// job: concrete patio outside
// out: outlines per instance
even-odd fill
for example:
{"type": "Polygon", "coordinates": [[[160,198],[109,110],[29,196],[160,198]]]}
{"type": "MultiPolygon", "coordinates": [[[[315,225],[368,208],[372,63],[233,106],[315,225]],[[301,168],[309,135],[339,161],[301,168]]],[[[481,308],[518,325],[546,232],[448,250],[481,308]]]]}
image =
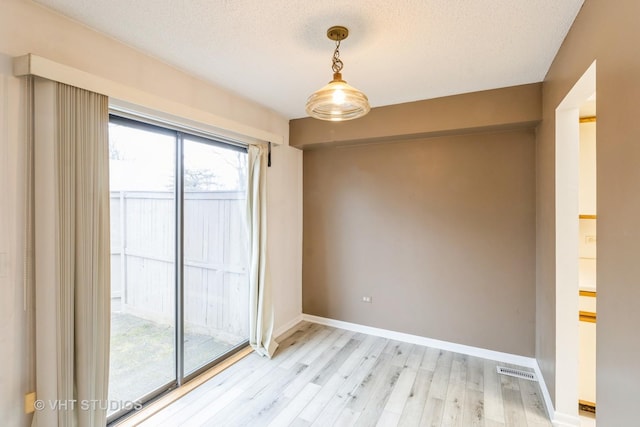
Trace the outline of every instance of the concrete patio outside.
{"type": "MultiPolygon", "coordinates": [[[[109,385],[109,401],[132,402],[175,379],[175,352],[174,348],[175,332],[173,326],[160,324],[129,314],[113,311],[111,322],[111,343],[109,385]]],[[[190,334],[185,330],[184,349],[184,362],[185,374],[190,373],[233,348],[232,344],[217,340],[210,336],[199,334],[190,334]]]]}

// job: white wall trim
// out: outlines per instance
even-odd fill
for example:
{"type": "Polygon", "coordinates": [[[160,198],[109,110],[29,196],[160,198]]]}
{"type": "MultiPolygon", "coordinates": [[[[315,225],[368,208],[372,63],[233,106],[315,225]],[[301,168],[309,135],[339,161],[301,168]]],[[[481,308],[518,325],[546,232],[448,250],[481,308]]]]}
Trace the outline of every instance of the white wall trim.
{"type": "Polygon", "coordinates": [[[286,143],[285,136],[243,124],[221,116],[197,109],[187,105],[168,100],[159,96],[62,64],[34,54],[29,54],[14,58],[14,76],[32,75],[59,82],[102,94],[121,102],[123,108],[133,105],[165,113],[165,117],[168,115],[204,125],[206,127],[212,127],[244,137],[248,137],[259,141],[270,142],[281,145],[286,143]]]}
{"type": "Polygon", "coordinates": [[[581,427],[581,422],[579,417],[569,415],[560,413],[556,413],[552,421],[554,427],[581,427]]]}
{"type": "Polygon", "coordinates": [[[274,330],[273,336],[277,338],[281,337],[284,334],[294,327],[299,323],[303,321],[303,315],[299,314],[289,321],[283,325],[274,330]]]}
{"type": "Polygon", "coordinates": [[[312,315],[304,314],[302,316],[303,320],[324,325],[348,330],[400,341],[431,347],[449,351],[493,360],[501,362],[508,363],[535,369],[538,365],[534,358],[480,348],[404,333],[337,320],[312,315]]]}
{"type": "Polygon", "coordinates": [[[533,368],[535,372],[542,391],[544,401],[547,409],[547,413],[550,419],[554,420],[556,416],[551,397],[537,360],[534,360],[534,366],[533,368]]]}

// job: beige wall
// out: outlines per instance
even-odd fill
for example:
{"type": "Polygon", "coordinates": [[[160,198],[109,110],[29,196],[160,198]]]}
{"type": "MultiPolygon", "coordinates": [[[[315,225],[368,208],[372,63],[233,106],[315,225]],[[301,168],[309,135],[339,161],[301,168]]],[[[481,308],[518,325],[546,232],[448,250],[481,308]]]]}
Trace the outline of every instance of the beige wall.
{"type": "Polygon", "coordinates": [[[640,56],[634,42],[640,39],[640,2],[633,0],[620,0],[613,3],[600,0],[586,0],[552,65],[543,84],[543,121],[539,129],[537,141],[537,277],[536,354],[550,391],[554,394],[555,372],[555,290],[560,284],[555,284],[555,229],[554,225],[555,193],[554,189],[555,143],[555,109],[571,88],[593,61],[597,59],[597,189],[598,235],[597,274],[598,302],[597,383],[598,425],[609,426],[637,425],[637,398],[633,392],[640,380],[640,370],[638,366],[640,311],[637,306],[640,296],[640,264],[637,260],[640,231],[636,224],[640,213],[640,127],[638,103],[640,99],[640,56]]]}
{"type": "Polygon", "coordinates": [[[535,137],[532,128],[498,133],[484,133],[304,151],[303,312],[315,315],[526,356],[534,356],[535,278],[535,137]],[[372,296],[372,304],[361,303],[362,296],[372,296]]]}

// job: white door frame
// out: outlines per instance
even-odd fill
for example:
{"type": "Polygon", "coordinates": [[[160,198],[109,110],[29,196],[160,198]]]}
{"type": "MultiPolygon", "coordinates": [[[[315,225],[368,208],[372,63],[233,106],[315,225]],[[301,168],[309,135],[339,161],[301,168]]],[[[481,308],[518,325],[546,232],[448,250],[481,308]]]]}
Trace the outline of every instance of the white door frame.
{"type": "Polygon", "coordinates": [[[556,109],[555,155],[556,269],[556,352],[555,377],[555,409],[554,424],[558,426],[580,426],[578,414],[578,396],[579,376],[578,371],[579,349],[579,322],[578,318],[579,290],[579,159],[580,152],[579,129],[579,107],[596,92],[596,62],[594,61],[561,102],[556,109]]]}

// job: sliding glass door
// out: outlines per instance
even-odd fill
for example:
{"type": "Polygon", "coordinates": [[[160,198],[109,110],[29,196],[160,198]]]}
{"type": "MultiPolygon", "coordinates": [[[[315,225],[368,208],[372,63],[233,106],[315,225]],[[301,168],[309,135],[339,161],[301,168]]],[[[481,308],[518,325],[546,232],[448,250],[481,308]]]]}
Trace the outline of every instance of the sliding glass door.
{"type": "Polygon", "coordinates": [[[183,141],[184,153],[184,192],[183,203],[184,225],[184,373],[188,375],[204,365],[214,356],[220,356],[248,338],[248,289],[246,235],[244,222],[246,158],[246,151],[240,151],[191,136],[185,136],[183,141]]]}
{"type": "Polygon", "coordinates": [[[248,330],[248,290],[246,237],[243,221],[245,197],[246,149],[184,132],[112,116],[110,122],[110,144],[112,304],[109,401],[114,403],[108,412],[111,420],[120,416],[133,406],[130,402],[143,402],[180,384],[247,342],[248,330]]]}

